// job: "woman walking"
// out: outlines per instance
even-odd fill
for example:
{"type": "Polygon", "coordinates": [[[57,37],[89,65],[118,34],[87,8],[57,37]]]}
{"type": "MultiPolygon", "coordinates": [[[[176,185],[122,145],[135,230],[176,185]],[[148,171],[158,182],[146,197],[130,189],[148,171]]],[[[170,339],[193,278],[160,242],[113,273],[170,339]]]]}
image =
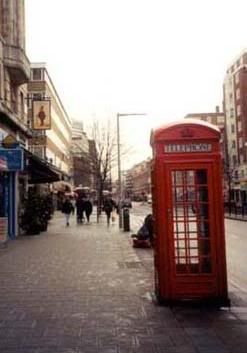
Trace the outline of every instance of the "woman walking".
{"type": "Polygon", "coordinates": [[[65,215],[66,225],[69,226],[69,222],[70,216],[73,210],[73,206],[69,198],[66,198],[62,206],[62,213],[66,214],[65,215]]]}

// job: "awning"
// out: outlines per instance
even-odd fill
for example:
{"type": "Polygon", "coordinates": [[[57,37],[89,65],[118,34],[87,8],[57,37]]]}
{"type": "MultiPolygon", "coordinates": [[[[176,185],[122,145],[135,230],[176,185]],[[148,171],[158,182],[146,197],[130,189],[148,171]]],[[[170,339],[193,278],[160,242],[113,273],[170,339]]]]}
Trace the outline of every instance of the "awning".
{"type": "Polygon", "coordinates": [[[50,183],[55,182],[61,180],[61,174],[54,168],[49,164],[43,160],[29,152],[26,151],[26,159],[27,157],[26,170],[28,171],[29,177],[29,184],[50,183]]]}

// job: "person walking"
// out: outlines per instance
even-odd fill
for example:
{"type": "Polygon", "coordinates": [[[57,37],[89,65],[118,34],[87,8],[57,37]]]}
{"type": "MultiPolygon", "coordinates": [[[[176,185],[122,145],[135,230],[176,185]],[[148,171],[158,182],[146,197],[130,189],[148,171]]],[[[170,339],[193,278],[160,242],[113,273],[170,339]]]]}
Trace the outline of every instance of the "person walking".
{"type": "Polygon", "coordinates": [[[69,224],[70,216],[73,210],[73,206],[69,198],[66,198],[63,204],[62,205],[62,213],[66,214],[65,215],[66,225],[69,226],[69,224]]]}
{"type": "Polygon", "coordinates": [[[116,205],[114,201],[109,197],[107,198],[106,198],[103,204],[103,209],[106,214],[107,220],[107,225],[109,226],[110,224],[111,214],[114,208],[116,208],[116,205]]]}
{"type": "Polygon", "coordinates": [[[82,198],[80,196],[76,201],[77,218],[77,223],[82,223],[83,221],[83,212],[84,202],[82,198]]]}
{"type": "Polygon", "coordinates": [[[87,223],[91,222],[90,221],[90,217],[92,213],[93,209],[93,207],[92,202],[88,199],[87,198],[84,202],[83,207],[86,215],[87,223]]]}

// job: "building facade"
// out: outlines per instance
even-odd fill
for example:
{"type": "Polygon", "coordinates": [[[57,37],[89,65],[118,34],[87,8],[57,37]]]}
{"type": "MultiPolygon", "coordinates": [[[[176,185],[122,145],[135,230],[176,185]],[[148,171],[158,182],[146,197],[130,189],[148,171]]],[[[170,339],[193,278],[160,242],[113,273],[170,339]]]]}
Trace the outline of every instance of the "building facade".
{"type": "Polygon", "coordinates": [[[225,116],[224,112],[220,112],[220,110],[218,106],[217,106],[215,112],[203,113],[192,113],[185,115],[185,119],[189,118],[195,119],[202,120],[217,126],[219,129],[221,133],[221,142],[220,140],[222,155],[223,161],[226,161],[227,155],[227,140],[226,133],[225,120],[225,116]]]}
{"type": "MultiPolygon", "coordinates": [[[[54,190],[59,189],[64,185],[70,189],[71,179],[71,162],[70,153],[72,137],[71,128],[72,130],[72,120],[68,115],[61,101],[47,69],[45,63],[31,63],[31,69],[30,80],[28,84],[28,114],[30,127],[32,128],[33,133],[33,137],[29,142],[29,151],[41,158],[55,168],[60,175],[62,182],[54,183],[53,188],[54,190]],[[47,117],[49,114],[49,121],[48,125],[36,125],[36,106],[42,109],[46,104],[48,108],[47,117]]],[[[39,116],[43,119],[42,115],[39,116]]]]}
{"type": "Polygon", "coordinates": [[[129,197],[133,200],[139,201],[147,199],[147,195],[151,194],[151,159],[147,159],[147,160],[141,162],[133,166],[132,168],[127,171],[125,175],[124,190],[125,197],[129,197]]]}
{"type": "Polygon", "coordinates": [[[94,176],[92,174],[92,170],[91,166],[92,160],[91,156],[93,155],[93,149],[95,146],[91,140],[89,140],[83,128],[83,123],[80,121],[73,121],[72,128],[72,143],[71,147],[72,165],[72,174],[75,188],[76,187],[80,186],[89,188],[90,190],[94,190],[95,188],[94,176]]]}
{"type": "Polygon", "coordinates": [[[227,154],[227,140],[225,122],[225,116],[224,112],[220,112],[220,110],[218,106],[216,106],[216,110],[215,112],[203,113],[197,113],[187,114],[184,119],[191,118],[205,121],[207,122],[217,126],[219,129],[221,133],[221,139],[220,143],[222,155],[223,169],[223,175],[224,195],[224,199],[227,200],[228,196],[228,192],[229,184],[228,175],[227,154]]]}
{"type": "Polygon", "coordinates": [[[25,37],[24,0],[0,0],[0,105],[0,210],[0,242],[9,238],[15,238],[18,233],[18,212],[20,204],[20,200],[25,188],[27,181],[27,176],[24,172],[25,166],[25,149],[28,144],[28,140],[32,135],[27,123],[27,107],[26,103],[27,85],[30,75],[30,64],[25,52],[25,37]]]}
{"type": "Polygon", "coordinates": [[[247,203],[247,107],[246,103],[247,99],[247,49],[242,54],[237,57],[227,69],[223,86],[224,99],[223,103],[224,107],[226,129],[227,135],[227,150],[228,154],[227,158],[229,169],[230,182],[232,191],[231,199],[236,202],[247,203]]]}

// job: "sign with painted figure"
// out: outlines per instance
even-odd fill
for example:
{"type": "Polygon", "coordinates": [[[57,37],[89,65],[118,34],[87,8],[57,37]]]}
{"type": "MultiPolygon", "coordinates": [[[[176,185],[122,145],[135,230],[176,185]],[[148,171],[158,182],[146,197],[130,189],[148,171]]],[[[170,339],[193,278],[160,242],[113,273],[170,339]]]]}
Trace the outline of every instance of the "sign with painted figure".
{"type": "Polygon", "coordinates": [[[47,130],[51,129],[51,111],[50,100],[39,100],[35,101],[34,99],[33,104],[33,129],[36,130],[47,130]]]}
{"type": "Polygon", "coordinates": [[[0,148],[0,162],[2,159],[2,165],[5,169],[3,170],[8,171],[16,171],[23,170],[24,168],[24,157],[23,150],[19,148],[14,149],[0,148]]]}

